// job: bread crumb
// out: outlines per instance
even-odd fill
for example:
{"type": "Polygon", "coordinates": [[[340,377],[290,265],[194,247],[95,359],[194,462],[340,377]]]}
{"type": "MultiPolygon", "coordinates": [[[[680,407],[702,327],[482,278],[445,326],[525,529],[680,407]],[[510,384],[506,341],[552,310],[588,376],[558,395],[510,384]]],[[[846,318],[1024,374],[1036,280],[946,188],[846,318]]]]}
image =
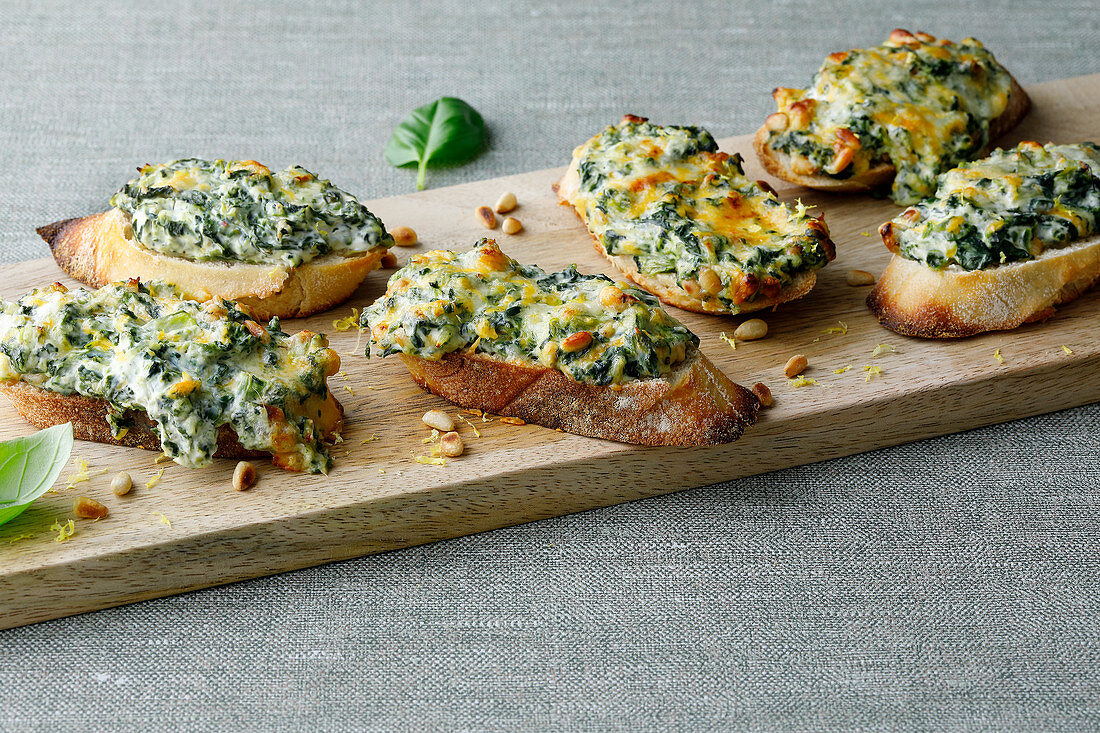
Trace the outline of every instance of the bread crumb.
{"type": "Polygon", "coordinates": [[[893,345],[887,344],[879,344],[874,349],[870,355],[874,358],[886,353],[896,353],[896,349],[893,345]]]}
{"type": "Polygon", "coordinates": [[[1062,344],[1061,348],[1064,353],[1069,354],[1073,354],[1074,352],[1067,346],[1062,344]]]}
{"type": "Polygon", "coordinates": [[[837,320],[838,325],[825,329],[822,333],[829,334],[838,334],[843,335],[848,333],[848,325],[843,321],[837,320]]]}
{"type": "Polygon", "coordinates": [[[145,484],[147,488],[152,488],[159,483],[165,471],[166,470],[162,468],[145,484]]]}
{"type": "Polygon", "coordinates": [[[848,365],[831,371],[835,374],[842,374],[850,370],[852,366],[848,365]]]}
{"type": "Polygon", "coordinates": [[[734,338],[728,337],[723,331],[720,335],[720,339],[726,342],[731,348],[731,349],[736,350],[736,342],[734,338]]]}
{"type": "Polygon", "coordinates": [[[865,382],[869,382],[874,376],[883,374],[881,367],[870,365],[865,365],[861,368],[866,372],[865,377],[865,382]]]}
{"type": "Polygon", "coordinates": [[[796,377],[788,380],[789,386],[796,388],[813,385],[819,385],[819,382],[814,379],[800,375],[796,377]]]}
{"type": "Polygon", "coordinates": [[[70,518],[66,524],[62,525],[59,520],[54,522],[50,529],[56,533],[55,542],[65,542],[74,535],[76,530],[74,521],[70,518]]]}
{"type": "Polygon", "coordinates": [[[993,357],[999,364],[1003,364],[1005,360],[1001,353],[1000,347],[993,352],[993,357]]]}

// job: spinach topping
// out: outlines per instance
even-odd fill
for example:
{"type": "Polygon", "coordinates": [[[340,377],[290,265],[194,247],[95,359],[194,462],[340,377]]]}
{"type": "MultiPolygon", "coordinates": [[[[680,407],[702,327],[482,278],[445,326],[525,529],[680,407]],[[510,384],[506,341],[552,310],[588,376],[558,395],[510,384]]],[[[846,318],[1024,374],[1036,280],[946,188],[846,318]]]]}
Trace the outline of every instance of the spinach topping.
{"type": "Polygon", "coordinates": [[[940,176],[935,196],[914,205],[891,223],[900,254],[939,270],[954,264],[966,270],[983,269],[1005,263],[1035,259],[1046,249],[1062,247],[1096,233],[1100,224],[1100,147],[1093,143],[1041,146],[1029,141],[1009,150],[997,150],[987,158],[963,165],[940,176]]]}
{"type": "Polygon", "coordinates": [[[449,353],[467,349],[506,361],[558,369],[575,381],[603,386],[663,376],[684,360],[688,349],[698,346],[698,338],[665,312],[652,295],[601,275],[581,274],[575,266],[550,274],[535,266],[522,265],[503,254],[494,241],[483,239],[469,252],[434,251],[414,257],[391,277],[387,293],[362,312],[361,325],[371,330],[371,343],[366,350],[384,356],[399,353],[436,361],[449,353]]]}
{"type": "Polygon", "coordinates": [[[139,169],[141,175],[123,186],[109,202],[131,216],[134,238],[146,247],[162,254],[202,261],[228,261],[296,267],[329,253],[351,255],[394,244],[380,219],[367,210],[355,197],[296,165],[275,173],[255,161],[181,159],[158,165],[147,165],[139,169]]]}

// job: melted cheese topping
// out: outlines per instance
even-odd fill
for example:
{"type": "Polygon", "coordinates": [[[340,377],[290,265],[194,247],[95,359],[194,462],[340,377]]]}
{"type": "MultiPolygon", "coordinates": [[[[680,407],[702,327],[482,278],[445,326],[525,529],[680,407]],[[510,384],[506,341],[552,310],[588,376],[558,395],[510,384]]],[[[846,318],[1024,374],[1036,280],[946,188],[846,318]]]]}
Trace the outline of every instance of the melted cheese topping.
{"type": "Polygon", "coordinates": [[[256,161],[237,161],[185,159],[139,168],[141,175],[128,183],[112,197],[111,204],[130,215],[135,239],[142,245],[162,254],[200,261],[228,261],[296,267],[328,253],[351,255],[394,244],[381,221],[348,193],[298,166],[274,173],[256,161]]]}
{"type": "Polygon", "coordinates": [[[661,127],[629,115],[618,125],[610,126],[574,151],[574,169],[580,185],[567,195],[608,255],[632,257],[643,275],[670,274],[689,295],[700,298],[708,310],[735,312],[762,293],[771,297],[801,273],[823,267],[833,256],[825,226],[807,215],[804,208],[793,210],[744,176],[740,157],[718,153],[715,141],[705,130],[692,127],[661,127]]]}
{"type": "Polygon", "coordinates": [[[660,308],[656,300],[647,293],[601,275],[583,275],[573,267],[553,274],[520,264],[503,254],[493,240],[482,240],[465,254],[441,250],[418,255],[391,277],[387,293],[363,312],[361,324],[370,329],[372,345],[383,357],[397,352],[435,361],[462,348],[518,364],[556,368],[574,380],[603,386],[663,376],[685,359],[688,348],[698,345],[698,338],[660,308]]]}
{"type": "Polygon", "coordinates": [[[127,410],[144,410],[155,425],[164,453],[180,464],[193,467],[209,464],[217,447],[218,427],[230,425],[245,448],[272,452],[278,466],[324,473],[331,464],[322,440],[340,429],[339,408],[328,392],[325,379],[339,368],[339,358],[327,345],[326,337],[305,331],[288,337],[275,318],[265,329],[229,301],[198,303],[180,299],[174,287],[155,283],[145,286],[134,281],[106,286],[94,291],[81,289],[69,291],[60,285],[35,290],[14,301],[0,301],[0,380],[18,380],[63,395],[79,394],[109,402],[108,422],[117,440],[128,430],[127,410]]]}
{"type": "Polygon", "coordinates": [[[969,270],[993,267],[1003,263],[1033,259],[1047,249],[1061,247],[1097,233],[1100,223],[1100,147],[1093,143],[1042,146],[1027,141],[1010,150],[997,150],[986,159],[960,166],[940,176],[935,196],[916,204],[891,222],[891,231],[899,254],[939,270],[954,265],[969,270]]]}
{"type": "Polygon", "coordinates": [[[897,169],[891,196],[898,204],[910,204],[932,192],[936,175],[978,154],[988,143],[990,121],[1005,111],[1011,87],[1011,77],[979,42],[969,37],[960,43],[896,30],[884,45],[832,54],[819,69],[809,89],[776,89],[778,113],[769,118],[769,147],[792,156],[791,168],[803,175],[825,175],[841,179],[861,175],[879,164],[890,163],[897,169]]]}

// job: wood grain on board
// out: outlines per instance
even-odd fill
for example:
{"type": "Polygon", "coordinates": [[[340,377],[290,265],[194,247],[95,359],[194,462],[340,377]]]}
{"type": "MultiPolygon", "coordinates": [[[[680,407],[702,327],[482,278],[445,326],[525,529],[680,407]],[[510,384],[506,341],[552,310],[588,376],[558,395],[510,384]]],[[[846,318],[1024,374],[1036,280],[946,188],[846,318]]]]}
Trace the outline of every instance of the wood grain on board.
{"type": "MultiPolygon", "coordinates": [[[[1094,334],[1100,300],[1094,293],[1066,306],[1048,323],[959,341],[917,341],[882,330],[863,304],[869,288],[846,286],[845,273],[853,267],[879,273],[890,257],[874,231],[899,210],[889,200],[817,193],[772,180],[784,201],[798,197],[824,211],[839,253],[809,297],[762,314],[771,327],[768,338],[731,348],[719,335],[731,333],[742,319],[671,311],[701,337],[703,351],[736,382],[770,384],[776,404],[734,445],[700,448],[642,448],[473,417],[459,426],[468,451],[445,466],[423,465],[413,459],[428,452],[420,416],[429,408],[459,410],[415,387],[398,359],[365,359],[359,333],[334,331],[333,322],[383,293],[388,272],[373,273],[350,302],[328,313],[284,325],[327,332],[348,377],[329,380],[348,413],[344,442],[335,448],[336,466],[328,477],[290,474],[260,462],[258,484],[246,493],[231,489],[232,460],[194,471],[169,462],[154,464],[154,453],[79,442],[72,455],[88,462],[91,479],[66,489],[67,468],[57,488],[0,530],[0,629],[217,584],[423,543],[799,465],[1093,402],[1100,398],[1100,349],[1094,334]],[[54,520],[68,521],[76,495],[88,495],[109,505],[110,516],[100,521],[76,520],[76,532],[68,541],[55,543],[54,520]],[[808,355],[814,385],[795,388],[782,376],[782,365],[796,352],[808,355]],[[108,482],[119,469],[131,472],[136,489],[122,498],[111,495],[108,482]],[[869,381],[864,365],[881,368],[869,381]],[[843,321],[848,333],[827,332],[843,321]],[[164,468],[160,481],[146,486],[164,468]]],[[[400,260],[431,247],[466,248],[487,232],[473,219],[475,206],[492,203],[507,189],[517,194],[524,232],[513,237],[494,232],[504,250],[520,260],[554,270],[575,263],[584,271],[614,274],[569,208],[558,205],[551,188],[561,168],[366,202],[389,226],[412,225],[423,243],[412,249],[394,248],[400,260]]],[[[1033,113],[1002,142],[1100,140],[1100,74],[1032,86],[1033,113]]],[[[11,297],[63,277],[50,259],[0,267],[0,296],[11,297]]],[[[31,432],[5,401],[0,406],[0,440],[31,432]]],[[[749,135],[721,141],[724,150],[742,152],[750,176],[765,177],[752,156],[749,135]]],[[[562,162],[566,162],[579,138],[562,144],[562,162]]],[[[57,212],[58,219],[91,212],[57,212]]]]}

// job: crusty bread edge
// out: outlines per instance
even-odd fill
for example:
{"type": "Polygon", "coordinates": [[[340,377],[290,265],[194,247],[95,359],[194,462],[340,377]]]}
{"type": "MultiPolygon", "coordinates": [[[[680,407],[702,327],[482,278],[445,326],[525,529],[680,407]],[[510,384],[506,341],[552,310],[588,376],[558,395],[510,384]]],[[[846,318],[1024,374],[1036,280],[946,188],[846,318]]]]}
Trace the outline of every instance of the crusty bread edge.
{"type": "Polygon", "coordinates": [[[237,263],[199,262],[157,253],[140,246],[125,235],[127,216],[117,208],[91,216],[61,221],[41,227],[37,231],[47,243],[61,269],[75,279],[94,288],[133,277],[145,281],[160,280],[180,284],[187,297],[202,301],[215,296],[237,301],[249,307],[255,318],[266,321],[272,317],[289,318],[302,317],[331,308],[349,298],[369,272],[379,267],[386,250],[383,246],[350,258],[335,254],[325,255],[297,268],[237,263]]]}
{"type": "MultiPolygon", "coordinates": [[[[796,173],[791,169],[791,157],[786,153],[772,149],[768,144],[770,134],[765,126],[761,126],[754,135],[753,146],[760,163],[768,173],[782,180],[818,190],[830,192],[865,192],[878,189],[890,183],[896,174],[896,168],[891,164],[880,164],[860,175],[844,179],[839,179],[824,175],[804,175],[796,173]]],[[[1011,85],[1005,111],[990,122],[989,142],[975,158],[986,156],[995,146],[995,141],[1014,127],[1026,116],[1031,106],[1030,97],[1010,73],[1011,85]]]]}
{"type": "Polygon", "coordinates": [[[571,433],[632,444],[693,446],[716,445],[735,441],[756,419],[760,402],[749,390],[732,382],[696,349],[692,349],[683,363],[665,378],[635,381],[616,389],[574,382],[558,370],[507,362],[479,354],[454,352],[436,361],[401,355],[415,382],[425,389],[463,407],[504,415],[571,433]]]}
{"type": "Polygon", "coordinates": [[[895,254],[867,298],[867,305],[883,326],[900,334],[924,338],[960,338],[990,331],[1009,330],[1030,322],[1045,320],[1054,314],[1054,307],[1075,300],[1100,281],[1100,235],[1063,248],[1049,249],[1033,260],[1006,264],[982,270],[967,271],[957,267],[936,270],[895,254]]]}

